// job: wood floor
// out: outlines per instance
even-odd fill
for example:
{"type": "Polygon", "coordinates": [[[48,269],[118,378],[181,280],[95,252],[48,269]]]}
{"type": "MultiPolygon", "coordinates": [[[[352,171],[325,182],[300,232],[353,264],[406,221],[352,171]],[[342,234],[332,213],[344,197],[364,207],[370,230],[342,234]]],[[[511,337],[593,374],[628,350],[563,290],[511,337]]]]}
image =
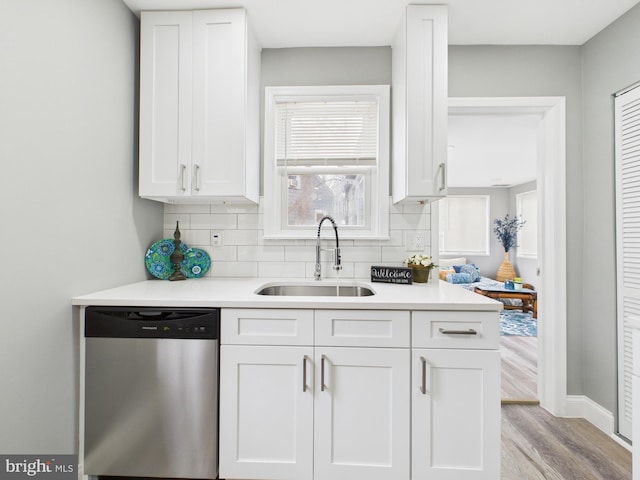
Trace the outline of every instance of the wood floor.
{"type": "Polygon", "coordinates": [[[501,365],[501,382],[503,403],[520,401],[537,402],[537,338],[520,336],[500,336],[501,365]]]}
{"type": "Polygon", "coordinates": [[[571,419],[554,417],[539,406],[521,405],[502,405],[502,480],[631,480],[631,453],[622,446],[584,419],[571,419]]]}
{"type": "Polygon", "coordinates": [[[501,336],[502,375],[502,480],[631,480],[631,452],[584,419],[556,418],[537,405],[517,404],[521,402],[535,403],[537,399],[537,339],[533,337],[501,336]]]}

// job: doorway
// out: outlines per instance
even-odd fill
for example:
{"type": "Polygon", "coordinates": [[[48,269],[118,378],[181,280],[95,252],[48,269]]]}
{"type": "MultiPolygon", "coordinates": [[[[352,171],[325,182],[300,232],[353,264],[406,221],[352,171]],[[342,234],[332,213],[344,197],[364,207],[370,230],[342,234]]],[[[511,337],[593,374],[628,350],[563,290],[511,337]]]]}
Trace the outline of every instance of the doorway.
{"type": "MultiPolygon", "coordinates": [[[[449,99],[449,112],[457,114],[539,114],[540,120],[537,135],[538,243],[537,289],[543,301],[538,307],[537,376],[537,391],[541,406],[556,416],[565,415],[567,406],[566,383],[567,370],[566,351],[566,250],[565,113],[565,97],[458,97],[449,99]]],[[[437,235],[433,235],[432,245],[438,245],[437,235]]]]}

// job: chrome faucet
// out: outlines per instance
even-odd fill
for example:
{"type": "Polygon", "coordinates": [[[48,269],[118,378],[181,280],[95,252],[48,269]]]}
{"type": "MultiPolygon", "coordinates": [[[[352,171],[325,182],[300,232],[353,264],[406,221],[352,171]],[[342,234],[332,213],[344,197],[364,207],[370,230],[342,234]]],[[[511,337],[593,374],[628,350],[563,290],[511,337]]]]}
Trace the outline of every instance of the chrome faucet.
{"type": "Polygon", "coordinates": [[[337,271],[342,269],[337,225],[331,216],[324,216],[320,221],[318,225],[316,248],[316,252],[315,271],[314,276],[316,281],[321,279],[321,271],[320,254],[321,250],[334,250],[334,260],[333,269],[337,271]],[[320,234],[322,225],[325,220],[329,220],[333,227],[335,234],[335,249],[320,249],[320,234]]]}

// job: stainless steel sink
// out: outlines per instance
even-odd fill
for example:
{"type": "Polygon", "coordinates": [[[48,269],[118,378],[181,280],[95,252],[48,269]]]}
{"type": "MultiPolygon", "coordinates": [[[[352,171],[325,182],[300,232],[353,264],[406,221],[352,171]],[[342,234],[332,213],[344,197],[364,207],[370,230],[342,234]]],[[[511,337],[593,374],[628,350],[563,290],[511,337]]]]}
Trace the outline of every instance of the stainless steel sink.
{"type": "Polygon", "coordinates": [[[345,297],[353,297],[370,296],[375,295],[375,292],[365,285],[343,285],[335,284],[265,284],[255,292],[260,295],[273,296],[322,296],[345,297]]]}

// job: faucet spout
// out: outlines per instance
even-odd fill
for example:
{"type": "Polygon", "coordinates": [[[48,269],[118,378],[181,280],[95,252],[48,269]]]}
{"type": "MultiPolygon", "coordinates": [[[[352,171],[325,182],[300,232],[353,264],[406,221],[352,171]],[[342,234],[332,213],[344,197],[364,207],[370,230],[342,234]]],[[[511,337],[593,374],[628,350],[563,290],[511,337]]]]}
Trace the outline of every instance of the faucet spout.
{"type": "Polygon", "coordinates": [[[325,220],[329,220],[333,227],[335,235],[335,248],[333,249],[334,253],[334,261],[333,270],[342,270],[338,231],[337,226],[334,220],[331,216],[324,216],[320,221],[318,225],[316,247],[316,256],[314,277],[317,281],[321,279],[321,265],[320,261],[321,243],[321,239],[320,234],[322,225],[325,220]]]}

